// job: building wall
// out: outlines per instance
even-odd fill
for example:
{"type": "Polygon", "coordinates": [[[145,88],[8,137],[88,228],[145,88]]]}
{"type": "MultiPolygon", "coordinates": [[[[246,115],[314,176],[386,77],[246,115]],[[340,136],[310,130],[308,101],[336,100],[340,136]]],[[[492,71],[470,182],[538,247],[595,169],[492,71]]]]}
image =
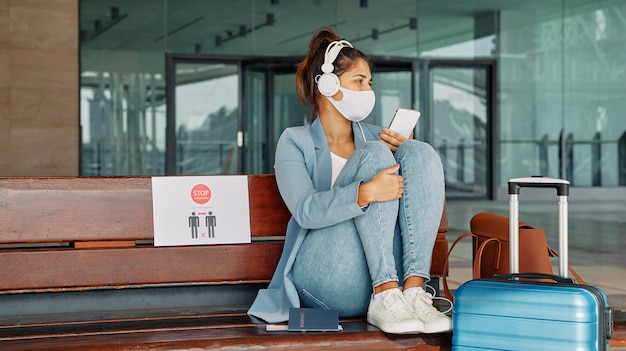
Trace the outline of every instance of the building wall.
{"type": "Polygon", "coordinates": [[[55,176],[79,174],[79,108],[78,91],[79,87],[78,20],[78,0],[0,0],[0,176],[55,176]]]}

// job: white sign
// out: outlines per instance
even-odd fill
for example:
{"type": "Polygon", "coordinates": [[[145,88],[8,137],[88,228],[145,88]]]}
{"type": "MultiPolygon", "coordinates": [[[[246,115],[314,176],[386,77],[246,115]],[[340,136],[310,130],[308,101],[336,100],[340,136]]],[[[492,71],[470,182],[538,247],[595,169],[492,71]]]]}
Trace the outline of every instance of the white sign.
{"type": "Polygon", "coordinates": [[[246,243],[251,243],[248,189],[247,176],[236,176],[174,176],[152,177],[153,214],[154,230],[154,246],[172,246],[195,245],[246,243]]]}

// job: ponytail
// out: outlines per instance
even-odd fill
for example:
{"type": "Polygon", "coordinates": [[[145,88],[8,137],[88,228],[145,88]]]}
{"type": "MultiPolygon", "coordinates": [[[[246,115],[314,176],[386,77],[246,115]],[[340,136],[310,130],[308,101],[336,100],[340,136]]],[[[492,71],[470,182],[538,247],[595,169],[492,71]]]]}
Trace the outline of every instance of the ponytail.
{"type": "MultiPolygon", "coordinates": [[[[324,62],[324,56],[326,49],[331,42],[343,39],[330,27],[323,27],[314,34],[311,40],[306,54],[302,61],[297,65],[296,78],[296,90],[298,98],[304,103],[311,106],[311,119],[315,118],[319,111],[319,105],[318,100],[321,95],[316,87],[315,77],[322,73],[321,67],[324,62]]],[[[364,58],[371,66],[370,62],[362,52],[356,49],[346,47],[342,49],[339,55],[335,60],[334,65],[334,73],[339,75],[349,68],[357,58],[364,58]]]]}

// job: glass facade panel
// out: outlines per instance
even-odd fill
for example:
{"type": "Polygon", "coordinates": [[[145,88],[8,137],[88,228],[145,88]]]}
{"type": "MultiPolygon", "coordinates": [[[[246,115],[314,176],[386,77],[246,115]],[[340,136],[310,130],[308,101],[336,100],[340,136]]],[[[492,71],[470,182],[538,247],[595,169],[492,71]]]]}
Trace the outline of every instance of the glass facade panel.
{"type": "Polygon", "coordinates": [[[576,186],[622,186],[626,184],[619,176],[624,172],[618,167],[622,145],[618,142],[626,130],[626,119],[619,113],[625,109],[624,90],[626,78],[623,48],[626,43],[624,15],[626,4],[619,1],[582,1],[573,6],[566,6],[561,0],[545,1],[545,7],[501,11],[499,75],[499,102],[500,150],[499,164],[501,187],[512,176],[535,174],[567,178],[576,186]]]}
{"type": "Polygon", "coordinates": [[[268,142],[268,120],[267,113],[266,88],[267,84],[265,72],[252,69],[246,69],[244,87],[244,101],[243,106],[245,110],[244,116],[246,126],[244,134],[244,155],[245,159],[244,166],[246,173],[273,173],[268,169],[270,164],[265,158],[265,150],[269,147],[268,142]]]}
{"type": "MultiPolygon", "coordinates": [[[[375,58],[374,86],[378,100],[376,110],[368,121],[385,125],[396,107],[411,105],[424,111],[416,132],[418,138],[434,143],[438,109],[427,100],[439,93],[428,84],[430,75],[419,76],[441,61],[496,60],[496,107],[492,122],[496,127],[491,139],[495,164],[487,173],[501,190],[509,178],[532,174],[568,178],[576,187],[626,187],[626,121],[621,112],[625,110],[626,62],[623,49],[626,45],[626,4],[620,0],[418,0],[399,0],[391,7],[387,1],[272,1],[250,0],[216,1],[133,0],[121,3],[111,0],[80,0],[81,110],[81,175],[165,174],[166,145],[165,57],[168,53],[200,55],[208,59],[225,58],[249,65],[256,60],[263,70],[243,70],[239,78],[244,85],[241,114],[244,137],[243,172],[272,172],[274,142],[284,127],[308,122],[300,115],[305,114],[293,91],[293,65],[294,59],[305,53],[311,35],[321,26],[331,26],[365,52],[375,58]],[[386,63],[408,61],[406,70],[385,70],[386,63]]],[[[477,177],[476,167],[465,164],[457,174],[477,177]]]]}
{"type": "Polygon", "coordinates": [[[500,146],[499,151],[500,185],[504,186],[509,178],[518,176],[533,175],[558,176],[559,169],[557,140],[561,131],[562,119],[562,90],[561,77],[562,53],[560,49],[561,37],[560,26],[550,28],[541,26],[541,17],[537,9],[515,9],[502,11],[500,18],[500,57],[498,61],[499,73],[499,138],[500,146]],[[547,50],[546,46],[551,46],[551,50],[547,50]]]}
{"type": "Polygon", "coordinates": [[[366,122],[369,123],[384,126],[389,126],[397,108],[413,108],[412,99],[412,76],[411,67],[409,66],[405,69],[390,69],[383,67],[377,68],[374,73],[372,87],[376,94],[376,104],[373,113],[367,118],[366,122]]]}
{"type": "Polygon", "coordinates": [[[478,57],[489,57],[496,54],[495,41],[497,30],[499,7],[503,5],[506,1],[483,1],[479,0],[463,1],[422,0],[414,2],[417,4],[418,40],[416,44],[420,58],[447,58],[464,59],[478,57]]]}
{"type": "Polygon", "coordinates": [[[81,175],[140,175],[164,173],[165,129],[165,108],[163,99],[164,93],[160,76],[151,74],[107,72],[83,72],[81,76],[81,138],[82,142],[81,159],[81,175]]]}
{"type": "Polygon", "coordinates": [[[488,194],[488,144],[487,133],[489,117],[487,88],[489,87],[489,76],[486,68],[471,68],[435,67],[430,70],[430,79],[432,90],[432,118],[434,129],[434,140],[433,145],[438,151],[442,160],[446,182],[446,192],[448,196],[457,197],[473,197],[486,198],[488,194]]]}
{"type": "Polygon", "coordinates": [[[310,109],[298,100],[295,88],[295,73],[283,73],[272,75],[273,96],[272,104],[272,133],[268,145],[268,151],[269,171],[273,173],[273,169],[275,149],[278,139],[285,128],[293,126],[306,125],[311,122],[310,109]]]}
{"type": "Polygon", "coordinates": [[[238,162],[239,156],[237,143],[238,137],[239,107],[239,65],[218,63],[175,63],[175,113],[173,125],[175,126],[175,174],[231,174],[238,173],[238,162]]]}
{"type": "Polygon", "coordinates": [[[626,3],[618,0],[611,1],[594,1],[578,8],[565,8],[562,22],[564,34],[563,47],[563,71],[564,147],[567,152],[565,158],[566,174],[575,186],[603,186],[607,187],[626,186],[623,167],[620,176],[619,161],[626,158],[625,142],[626,128],[626,118],[623,113],[626,109],[626,37],[626,3]]]}
{"type": "Polygon", "coordinates": [[[127,3],[135,6],[121,7],[115,1],[80,0],[80,106],[81,144],[81,175],[160,175],[165,173],[165,140],[166,120],[164,47],[162,42],[153,39],[163,34],[165,13],[162,0],[149,0],[127,3]],[[130,37],[137,38],[129,46],[124,39],[130,37]],[[157,32],[152,28],[155,23],[161,24],[157,32]]]}

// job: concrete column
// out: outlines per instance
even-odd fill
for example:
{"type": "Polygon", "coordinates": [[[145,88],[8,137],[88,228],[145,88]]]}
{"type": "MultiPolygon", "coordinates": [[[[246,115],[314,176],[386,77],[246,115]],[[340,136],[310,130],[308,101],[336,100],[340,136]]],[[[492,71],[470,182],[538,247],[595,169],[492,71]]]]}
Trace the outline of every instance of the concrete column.
{"type": "Polygon", "coordinates": [[[79,175],[79,101],[78,0],[0,0],[0,176],[46,176],[79,175]]]}

